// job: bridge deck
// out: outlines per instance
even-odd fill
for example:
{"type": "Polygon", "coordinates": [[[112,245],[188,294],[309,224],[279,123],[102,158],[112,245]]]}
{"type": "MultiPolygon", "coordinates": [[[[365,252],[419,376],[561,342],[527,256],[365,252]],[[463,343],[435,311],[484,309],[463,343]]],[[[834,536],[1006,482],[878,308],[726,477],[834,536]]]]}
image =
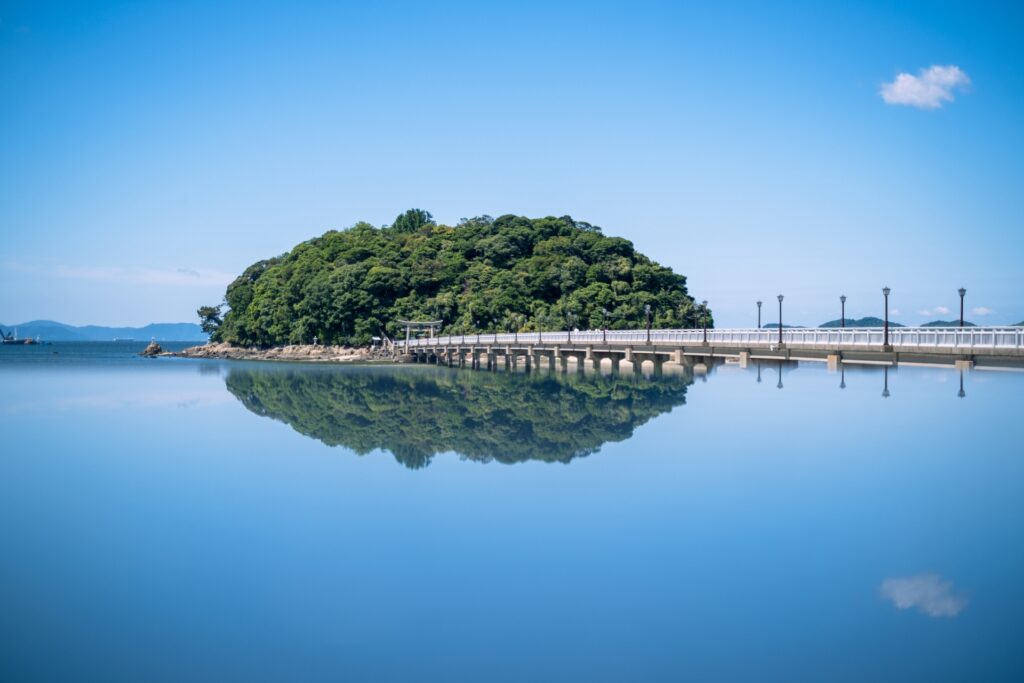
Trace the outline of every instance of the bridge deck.
{"type": "Polygon", "coordinates": [[[576,357],[580,359],[622,358],[629,361],[635,356],[658,362],[668,359],[682,362],[684,356],[733,357],[745,354],[750,358],[825,360],[832,358],[840,362],[952,364],[958,360],[992,364],[1024,364],[1024,327],[996,328],[891,328],[887,347],[883,330],[878,328],[816,329],[784,329],[780,339],[779,330],[757,329],[708,329],[706,335],[703,330],[666,330],[590,331],[457,335],[414,340],[399,346],[410,354],[434,353],[444,355],[474,353],[576,357]]]}

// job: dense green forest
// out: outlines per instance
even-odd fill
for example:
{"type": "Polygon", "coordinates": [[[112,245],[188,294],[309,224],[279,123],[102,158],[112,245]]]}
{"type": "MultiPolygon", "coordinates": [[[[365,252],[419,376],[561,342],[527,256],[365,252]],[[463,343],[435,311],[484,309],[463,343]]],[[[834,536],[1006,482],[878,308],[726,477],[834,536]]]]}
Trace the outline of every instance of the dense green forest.
{"type": "Polygon", "coordinates": [[[706,315],[708,326],[714,325],[710,312],[702,309],[687,292],[685,277],[637,252],[629,240],[604,235],[598,227],[566,217],[533,219],[511,215],[465,219],[453,227],[436,224],[429,213],[414,208],[398,217],[392,225],[378,228],[365,222],[303,242],[286,254],[253,264],[226,288],[224,316],[220,307],[202,307],[199,312],[205,330],[211,332],[213,341],[262,346],[301,343],[364,344],[383,331],[392,337],[399,333],[398,319],[442,319],[444,332],[580,329],[644,327],[646,306],[650,306],[653,327],[696,327],[706,315]]]}
{"type": "Polygon", "coordinates": [[[361,455],[380,449],[391,452],[397,461],[411,468],[425,467],[437,453],[453,451],[465,458],[485,462],[513,463],[533,460],[565,463],[598,450],[605,443],[628,439],[637,426],[685,402],[685,393],[693,377],[667,377],[652,381],[642,378],[539,374],[526,375],[469,371],[439,371],[435,368],[408,366],[347,367],[340,373],[335,367],[234,366],[225,379],[228,390],[254,413],[281,421],[299,432],[331,446],[343,446],[361,455]]]}

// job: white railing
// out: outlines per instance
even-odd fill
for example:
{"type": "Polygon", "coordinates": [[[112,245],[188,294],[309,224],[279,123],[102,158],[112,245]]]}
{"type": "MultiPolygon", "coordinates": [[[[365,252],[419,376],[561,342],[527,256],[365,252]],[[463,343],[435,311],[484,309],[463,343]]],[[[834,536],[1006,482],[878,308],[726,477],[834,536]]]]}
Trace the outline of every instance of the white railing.
{"type": "MultiPolygon", "coordinates": [[[[454,335],[411,340],[406,348],[441,347],[452,345],[600,345],[619,346],[648,344],[659,345],[689,345],[703,343],[705,331],[698,329],[656,329],[649,332],[645,330],[612,330],[565,331],[454,335]]],[[[901,327],[889,329],[889,344],[896,349],[934,349],[938,350],[979,348],[1024,350],[1024,327],[919,328],[901,327]]],[[[884,328],[783,328],[782,341],[786,347],[881,347],[884,343],[884,328]]],[[[779,346],[779,329],[708,329],[705,336],[710,345],[737,345],[772,348],[779,346]]]]}

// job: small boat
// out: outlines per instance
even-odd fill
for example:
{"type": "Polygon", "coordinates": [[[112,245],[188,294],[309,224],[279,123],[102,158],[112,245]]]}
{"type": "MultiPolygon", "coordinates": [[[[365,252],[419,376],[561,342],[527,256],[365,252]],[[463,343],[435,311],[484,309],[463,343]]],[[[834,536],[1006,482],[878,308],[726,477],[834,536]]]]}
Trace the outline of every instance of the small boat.
{"type": "Polygon", "coordinates": [[[38,340],[30,338],[19,339],[17,335],[17,328],[15,328],[14,334],[5,334],[0,330],[0,335],[3,344],[14,344],[27,345],[36,344],[38,340]]]}

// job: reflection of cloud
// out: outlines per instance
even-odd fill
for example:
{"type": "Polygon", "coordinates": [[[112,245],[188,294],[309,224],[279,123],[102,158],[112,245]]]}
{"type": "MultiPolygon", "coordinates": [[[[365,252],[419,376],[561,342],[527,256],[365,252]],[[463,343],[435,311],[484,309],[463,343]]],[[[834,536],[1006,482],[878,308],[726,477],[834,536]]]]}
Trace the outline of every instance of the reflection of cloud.
{"type": "Polygon", "coordinates": [[[883,598],[889,600],[900,610],[914,608],[931,617],[952,617],[960,613],[967,606],[968,598],[952,593],[952,582],[944,581],[940,576],[928,574],[909,577],[884,579],[880,587],[880,592],[883,598]]]}
{"type": "Polygon", "coordinates": [[[922,69],[917,76],[902,72],[890,83],[883,84],[880,93],[884,101],[888,104],[906,105],[922,109],[936,109],[941,107],[944,102],[952,102],[954,99],[953,90],[966,88],[970,83],[970,79],[961,69],[954,65],[944,66],[934,65],[926,69],[922,69]]]}

